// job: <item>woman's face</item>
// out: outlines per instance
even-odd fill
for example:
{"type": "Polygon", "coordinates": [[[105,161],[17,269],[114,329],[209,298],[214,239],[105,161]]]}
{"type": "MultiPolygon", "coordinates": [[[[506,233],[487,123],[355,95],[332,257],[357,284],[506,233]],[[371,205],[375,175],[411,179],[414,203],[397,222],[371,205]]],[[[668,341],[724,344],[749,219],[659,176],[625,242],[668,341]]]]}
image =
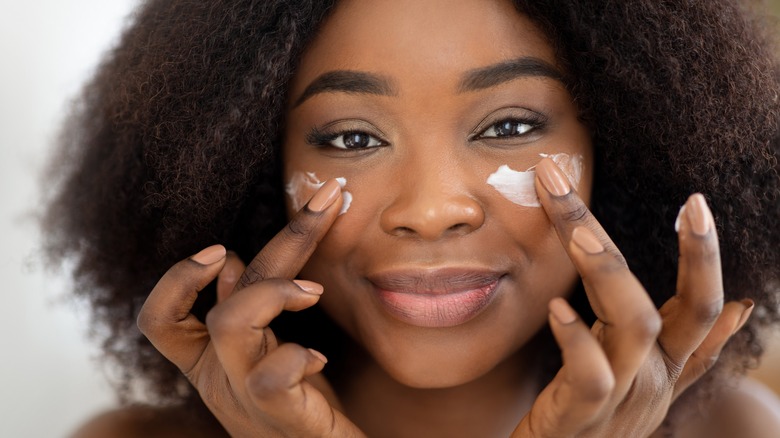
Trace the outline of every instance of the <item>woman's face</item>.
{"type": "Polygon", "coordinates": [[[524,345],[546,322],[548,300],[569,293],[578,277],[543,209],[535,205],[532,167],[545,155],[555,155],[587,202],[591,188],[592,156],[589,132],[578,119],[578,111],[562,80],[554,51],[542,32],[507,1],[384,0],[342,1],[310,45],[291,84],[284,145],[284,173],[288,186],[288,209],[291,214],[311,196],[318,182],[341,177],[352,199],[300,274],[325,286],[321,306],[396,380],[414,387],[445,387],[465,383],[485,374],[524,345]]]}

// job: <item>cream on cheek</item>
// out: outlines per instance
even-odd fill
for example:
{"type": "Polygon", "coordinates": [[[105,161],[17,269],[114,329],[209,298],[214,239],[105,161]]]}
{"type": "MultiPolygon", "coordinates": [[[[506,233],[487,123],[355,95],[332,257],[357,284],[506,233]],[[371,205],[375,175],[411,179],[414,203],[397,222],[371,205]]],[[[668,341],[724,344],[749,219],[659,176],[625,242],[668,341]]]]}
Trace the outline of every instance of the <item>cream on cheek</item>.
{"type": "MultiPolygon", "coordinates": [[[[515,204],[528,207],[541,207],[534,184],[535,174],[534,166],[524,171],[517,171],[512,169],[507,165],[503,165],[488,177],[487,183],[493,187],[504,197],[515,204]]],[[[542,157],[549,157],[557,164],[575,187],[579,184],[583,170],[583,157],[579,154],[570,155],[565,153],[551,154],[538,154],[542,157]]]]}
{"type": "MultiPolygon", "coordinates": [[[[286,184],[285,190],[291,201],[292,208],[296,211],[300,210],[313,195],[324,183],[324,181],[320,181],[314,172],[294,172],[286,184]]],[[[336,179],[342,188],[343,204],[339,215],[346,213],[351,205],[352,199],[352,195],[349,191],[343,190],[347,183],[346,178],[340,177],[336,179]]]]}

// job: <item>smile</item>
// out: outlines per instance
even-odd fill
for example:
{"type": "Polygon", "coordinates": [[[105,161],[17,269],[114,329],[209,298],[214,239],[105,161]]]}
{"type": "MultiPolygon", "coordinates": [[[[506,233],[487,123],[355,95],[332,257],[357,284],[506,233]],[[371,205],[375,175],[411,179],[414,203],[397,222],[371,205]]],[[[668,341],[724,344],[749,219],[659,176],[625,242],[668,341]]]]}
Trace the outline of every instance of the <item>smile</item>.
{"type": "Polygon", "coordinates": [[[449,327],[462,324],[474,318],[488,306],[495,295],[502,277],[501,273],[448,268],[429,271],[398,271],[369,277],[381,305],[393,317],[403,322],[420,327],[449,327]]]}

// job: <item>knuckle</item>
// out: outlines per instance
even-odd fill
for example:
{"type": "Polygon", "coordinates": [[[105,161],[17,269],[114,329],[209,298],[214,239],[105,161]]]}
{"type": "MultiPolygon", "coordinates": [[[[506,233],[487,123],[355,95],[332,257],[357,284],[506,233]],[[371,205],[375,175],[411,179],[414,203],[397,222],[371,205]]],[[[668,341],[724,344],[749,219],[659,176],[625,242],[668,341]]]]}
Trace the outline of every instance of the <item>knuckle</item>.
{"type": "Polygon", "coordinates": [[[662,318],[657,310],[653,309],[654,310],[648,310],[638,314],[632,327],[636,337],[640,342],[649,343],[655,341],[660,333],[662,328],[662,318]]]}
{"type": "Polygon", "coordinates": [[[590,213],[586,205],[579,200],[575,201],[572,198],[571,205],[566,206],[569,207],[563,212],[561,216],[564,221],[577,223],[582,222],[589,217],[590,213]]]}
{"type": "Polygon", "coordinates": [[[593,274],[603,276],[608,276],[616,274],[622,274],[627,272],[627,267],[619,260],[611,256],[601,257],[598,263],[593,266],[593,274]]]}
{"type": "Polygon", "coordinates": [[[253,398],[262,401],[270,401],[283,394],[287,391],[289,385],[285,381],[274,374],[263,371],[256,371],[247,376],[246,386],[248,391],[252,394],[253,398]]]}
{"type": "Polygon", "coordinates": [[[257,282],[265,280],[265,272],[271,272],[275,264],[263,254],[259,254],[246,268],[240,278],[238,284],[241,289],[245,288],[257,282]]]}
{"type": "Polygon", "coordinates": [[[314,238],[314,230],[316,222],[313,219],[310,214],[303,213],[295,216],[282,230],[285,240],[290,240],[299,244],[303,244],[310,243],[314,238]]]}
{"type": "Polygon", "coordinates": [[[614,376],[611,372],[603,372],[595,374],[586,380],[582,395],[585,401],[597,403],[609,398],[615,389],[616,384],[614,376]]]}
{"type": "Polygon", "coordinates": [[[150,313],[147,306],[145,304],[141,309],[138,315],[136,320],[136,324],[140,332],[148,338],[155,333],[157,325],[156,320],[150,313]]]}
{"type": "Polygon", "coordinates": [[[231,318],[225,310],[225,306],[217,305],[208,312],[205,319],[206,326],[210,334],[217,337],[235,333],[239,328],[239,323],[237,318],[231,318]]]}
{"type": "Polygon", "coordinates": [[[697,252],[697,257],[700,261],[702,263],[706,265],[712,265],[720,263],[720,252],[718,247],[715,243],[712,238],[709,238],[704,241],[697,252]]]}
{"type": "Polygon", "coordinates": [[[723,298],[719,298],[717,299],[698,303],[694,308],[694,314],[696,319],[703,324],[712,324],[718,319],[722,311],[724,302],[723,298]]]}

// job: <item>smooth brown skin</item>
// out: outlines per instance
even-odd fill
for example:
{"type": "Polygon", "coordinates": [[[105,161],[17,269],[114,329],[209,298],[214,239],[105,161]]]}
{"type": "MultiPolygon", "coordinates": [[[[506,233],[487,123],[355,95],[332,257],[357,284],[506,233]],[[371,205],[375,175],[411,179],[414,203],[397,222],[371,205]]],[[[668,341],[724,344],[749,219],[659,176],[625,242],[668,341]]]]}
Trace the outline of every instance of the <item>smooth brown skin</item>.
{"type": "MultiPolygon", "coordinates": [[[[459,93],[457,85],[465,72],[522,56],[534,56],[555,65],[553,51],[539,30],[506,1],[410,2],[343,1],[307,51],[293,83],[284,150],[286,176],[296,171],[314,171],[320,178],[345,177],[354,200],[349,212],[337,218],[341,197],[319,214],[304,208],[293,216],[289,225],[255,257],[238,281],[243,264],[232,255],[205,266],[187,259],[174,266],[154,288],[139,317],[139,327],[160,351],[188,376],[218,419],[233,436],[361,436],[363,430],[370,436],[477,436],[556,437],[650,436],[666,415],[670,402],[709,368],[747,310],[745,303],[723,303],[717,235],[712,227],[703,237],[691,231],[691,199],[681,220],[678,294],[658,311],[587,207],[592,170],[590,141],[570,96],[559,80],[537,76],[517,78],[486,89],[459,93]],[[405,324],[384,313],[372,299],[365,275],[395,266],[462,266],[466,263],[507,271],[507,278],[494,301],[477,317],[455,327],[432,329],[405,324]],[[368,351],[361,370],[337,396],[318,373],[325,364],[300,345],[278,343],[266,325],[283,310],[297,310],[317,304],[319,298],[290,282],[301,271],[300,277],[323,284],[322,307],[368,351]],[[388,145],[365,153],[342,155],[304,142],[311,127],[334,122],[352,128],[357,117],[372,136],[383,134],[388,145]],[[346,69],[380,74],[393,82],[393,95],[334,92],[316,94],[295,107],[296,99],[313,79],[325,72],[346,69]],[[544,208],[524,208],[510,203],[484,182],[501,163],[523,170],[537,163],[537,191],[544,208]],[[523,346],[548,321],[563,352],[564,365],[549,387],[537,388],[533,353],[523,346]],[[546,114],[546,126],[514,140],[469,140],[472,134],[503,119],[509,106],[546,114]],[[587,171],[578,187],[565,196],[552,196],[542,181],[558,172],[549,159],[539,162],[539,153],[582,153],[587,171]],[[590,329],[579,321],[561,324],[561,298],[569,294],[579,272],[599,321],[590,329]],[[198,291],[218,276],[218,305],[209,313],[205,326],[188,313],[198,291]],[[570,238],[576,227],[597,237],[607,251],[589,255],[570,238]],[[558,312],[547,311],[552,299],[558,312]]],[[[700,216],[711,221],[708,209],[700,216]]]]}

